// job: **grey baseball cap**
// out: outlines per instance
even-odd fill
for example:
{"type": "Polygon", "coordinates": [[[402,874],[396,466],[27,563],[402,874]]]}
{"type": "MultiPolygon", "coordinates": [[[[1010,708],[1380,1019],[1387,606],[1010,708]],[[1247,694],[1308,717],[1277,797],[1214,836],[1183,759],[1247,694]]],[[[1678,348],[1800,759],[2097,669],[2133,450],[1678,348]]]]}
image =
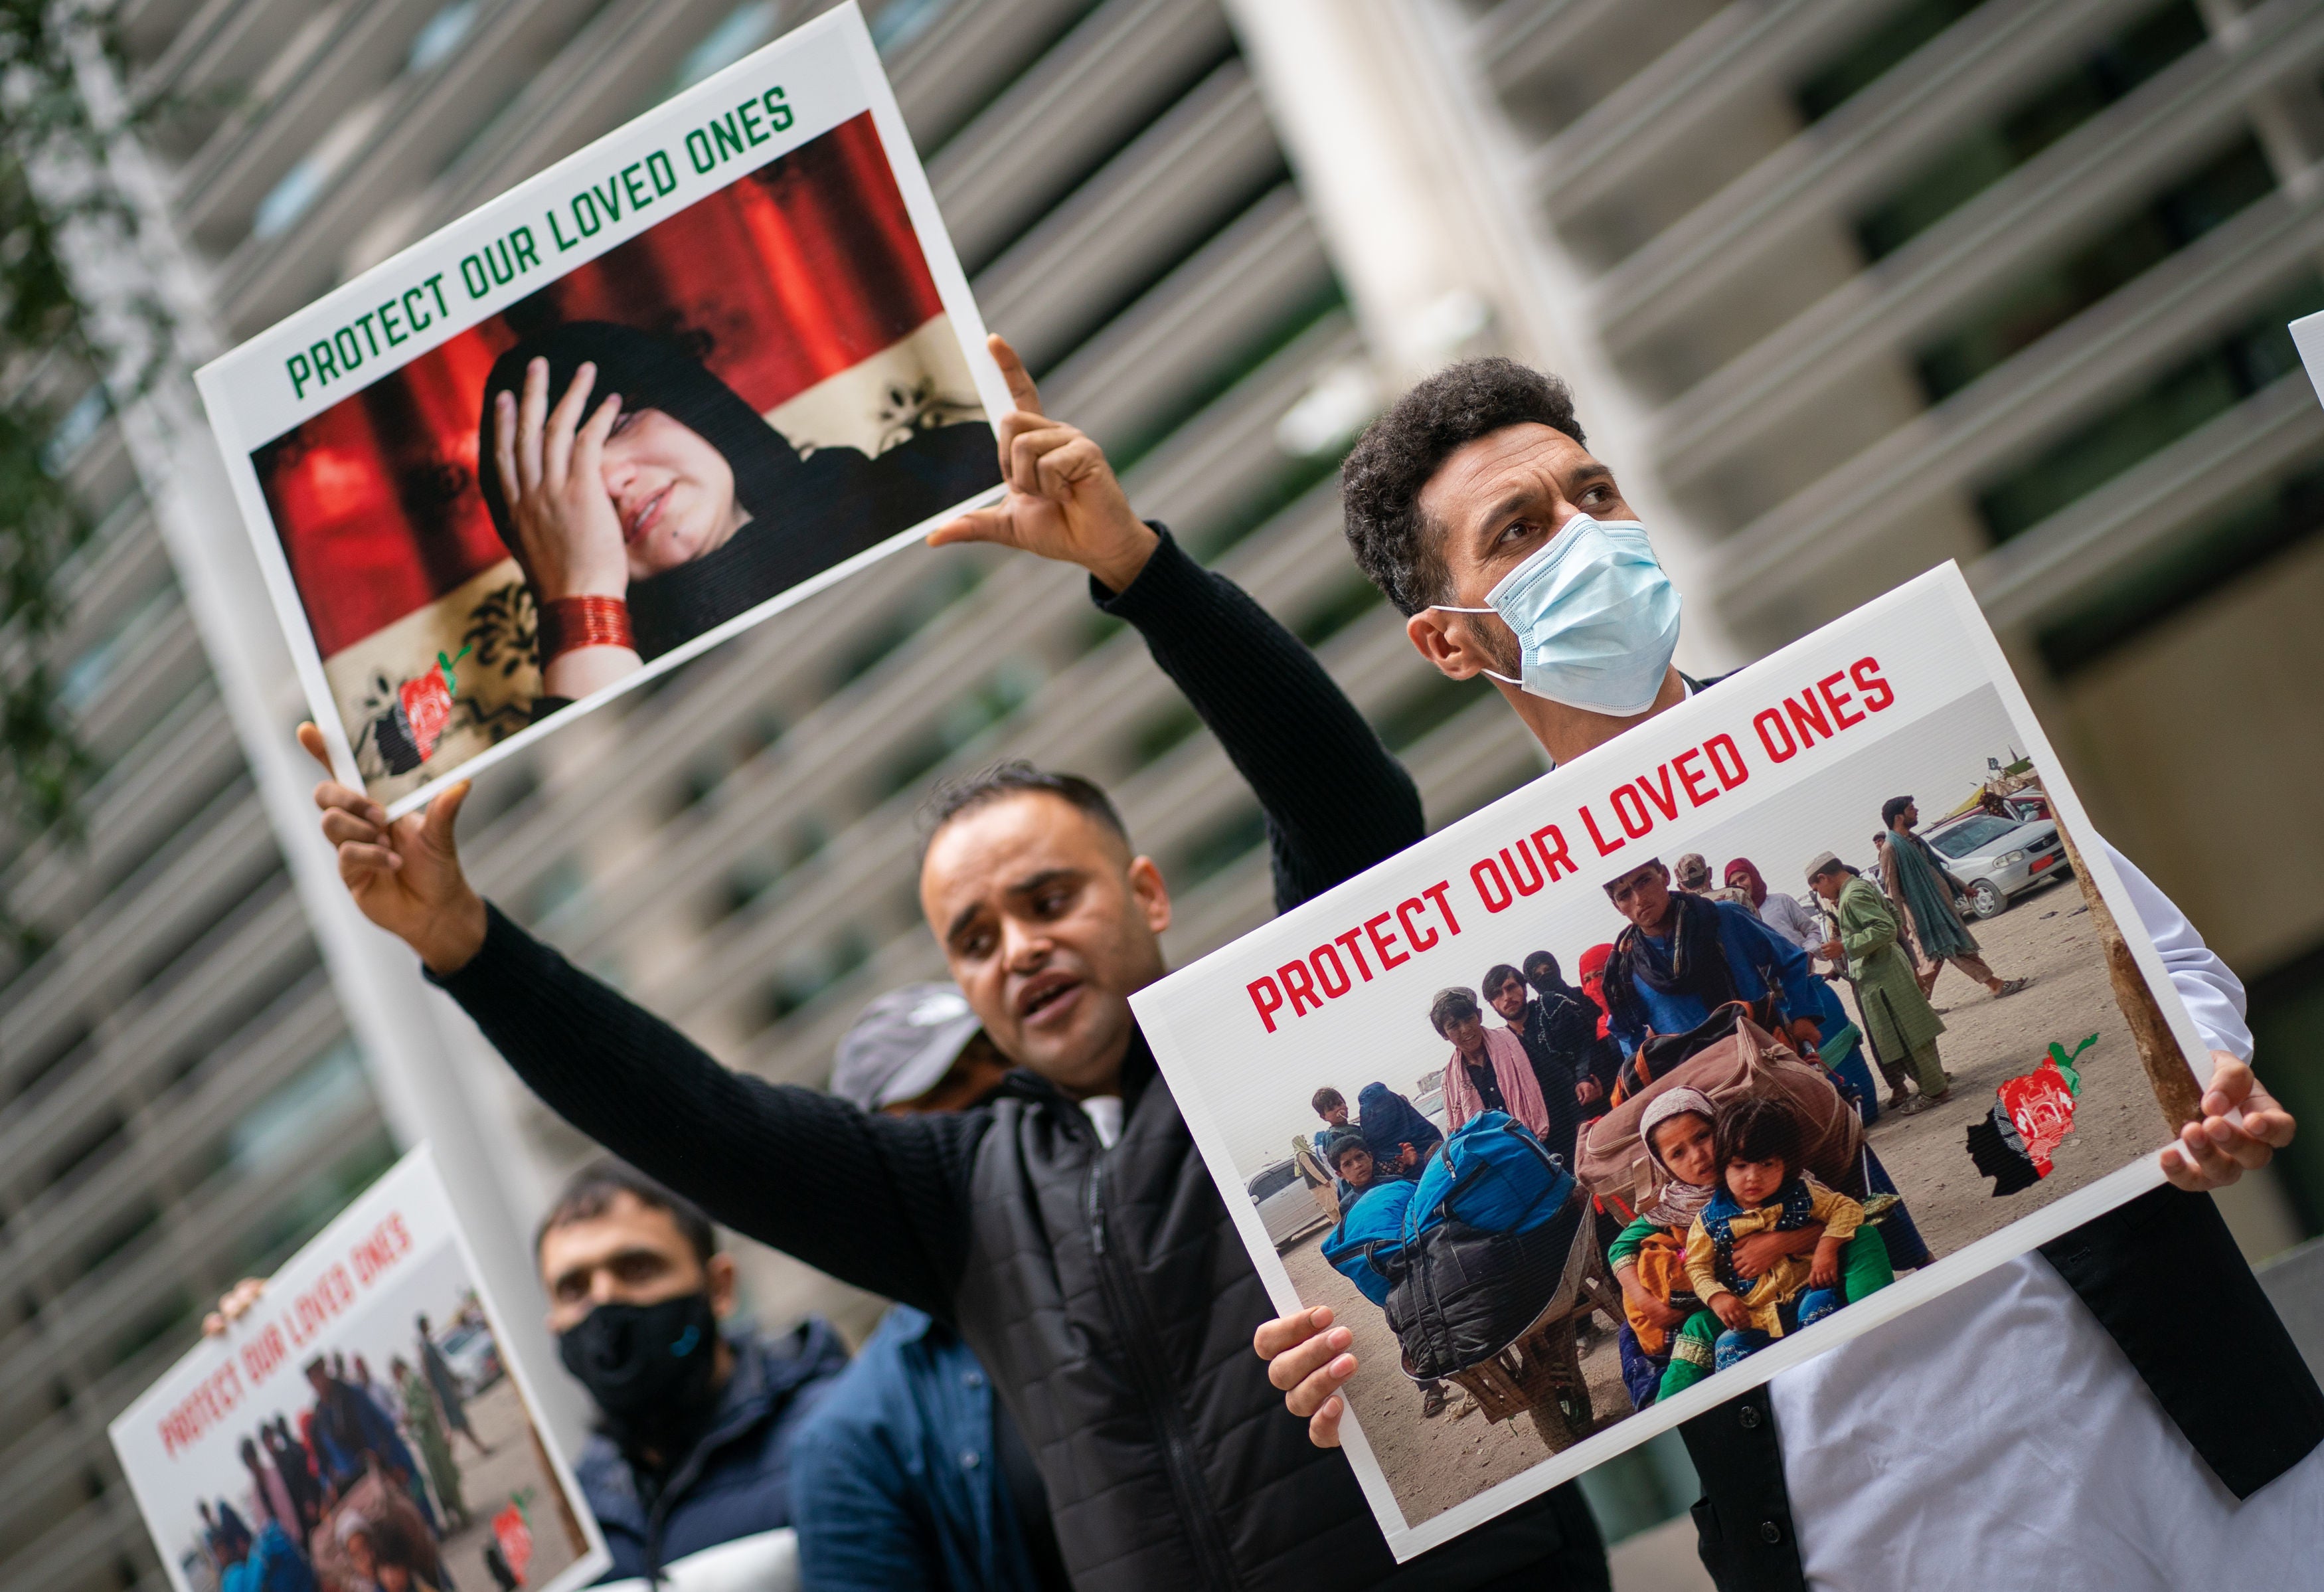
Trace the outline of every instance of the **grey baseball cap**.
{"type": "Polygon", "coordinates": [[[982,1025],[961,991],[951,983],[933,982],[906,986],[880,995],[864,1009],[837,1046],[830,1090],[866,1110],[874,1110],[922,1095],[942,1079],[982,1025]]]}

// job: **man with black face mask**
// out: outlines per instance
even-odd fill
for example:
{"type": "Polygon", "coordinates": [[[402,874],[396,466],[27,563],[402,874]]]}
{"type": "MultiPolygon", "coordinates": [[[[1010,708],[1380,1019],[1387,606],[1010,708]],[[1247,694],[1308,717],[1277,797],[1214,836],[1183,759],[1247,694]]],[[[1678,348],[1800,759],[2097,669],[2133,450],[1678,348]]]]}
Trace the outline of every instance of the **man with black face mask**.
{"type": "Polygon", "coordinates": [[[735,1304],[735,1263],[717,1247],[711,1220],[696,1206],[619,1162],[605,1160],[583,1170],[564,1188],[536,1236],[537,1257],[563,1365],[589,1390],[601,1422],[575,1470],[614,1560],[608,1578],[665,1578],[684,1591],[686,1557],[745,1539],[761,1539],[771,1566],[781,1549],[772,1533],[789,1528],[789,1439],[829,1380],[845,1366],[846,1352],[827,1323],[812,1319],[779,1340],[719,1324],[735,1304]]]}

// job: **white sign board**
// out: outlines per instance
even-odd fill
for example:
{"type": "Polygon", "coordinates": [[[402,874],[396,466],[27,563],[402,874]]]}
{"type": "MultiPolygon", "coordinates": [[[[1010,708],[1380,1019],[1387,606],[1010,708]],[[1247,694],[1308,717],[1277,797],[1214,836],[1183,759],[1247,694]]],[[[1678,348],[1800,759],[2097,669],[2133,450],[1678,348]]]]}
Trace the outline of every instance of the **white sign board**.
{"type": "Polygon", "coordinates": [[[890,552],[1001,490],[990,420],[1010,406],[969,290],[860,14],[851,3],[804,25],[378,265],[200,370],[197,378],[306,691],[339,774],[401,814],[442,788],[890,552]]]}
{"type": "Polygon", "coordinates": [[[1948,564],[1786,647],[1131,997],[1133,1006],[1273,1300],[1286,1311],[1324,1304],[1356,1335],[1346,1447],[1394,1552],[1409,1558],[2155,1185],[2168,1129],[2109,973],[2103,933],[2072,874],[2071,839],[2178,1046],[2153,1040],[2163,1069],[2208,1055],[1960,572],[1948,564]],[[1704,1088],[1711,1107],[1656,1122],[1658,1164],[1638,1136],[1641,1113],[1682,1087],[1704,1088]],[[1753,1276],[1732,1258],[1762,1228],[1797,1248],[1753,1276]],[[1741,1001],[1755,1025],[1717,1043],[1681,1035],[1741,1001]],[[1334,1160],[1336,1189],[1300,1176],[1296,1140],[1334,1160]],[[1883,810],[1908,796],[1923,847],[1887,830],[1883,810]],[[1328,1090],[1355,1111],[1345,1138],[1320,1119],[1328,1090]],[[1809,867],[1828,852],[1845,865],[1821,875],[1835,901],[1810,890],[1809,867]],[[1887,859],[1903,902],[1858,873],[1887,859]],[[1720,898],[1682,889],[1699,858],[1720,898]],[[1721,1161],[1719,1136],[1764,1151],[1721,1161]],[[1757,1130],[1738,1106],[1774,1099],[1757,1130]]]}
{"type": "Polygon", "coordinates": [[[219,1338],[207,1338],[112,1423],[108,1432],[176,1592],[301,1584],[301,1568],[328,1592],[396,1584],[493,1587],[495,1561],[534,1592],[559,1592],[592,1582],[610,1563],[599,1529],[545,1425],[526,1368],[515,1361],[440,1177],[426,1147],[413,1150],[271,1278],[259,1302],[219,1338]]]}

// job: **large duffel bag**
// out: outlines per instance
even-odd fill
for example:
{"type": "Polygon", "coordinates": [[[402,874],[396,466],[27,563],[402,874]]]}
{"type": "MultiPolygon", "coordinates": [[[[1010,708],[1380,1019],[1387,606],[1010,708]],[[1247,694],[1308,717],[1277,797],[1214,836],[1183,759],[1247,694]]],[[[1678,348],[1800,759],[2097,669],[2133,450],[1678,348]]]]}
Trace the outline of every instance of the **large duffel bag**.
{"type": "Polygon", "coordinates": [[[1682,1086],[1701,1089],[1717,1105],[1745,1095],[1779,1099],[1791,1106],[1801,1122],[1805,1167],[1829,1187],[1861,1198],[1862,1128],[1856,1113],[1822,1067],[1803,1060],[1788,1046],[1744,1016],[1728,1037],[1699,1051],[1593,1123],[1578,1152],[1580,1177],[1593,1194],[1635,1210],[1654,1201],[1664,1180],[1646,1151],[1637,1125],[1646,1106],[1665,1092],[1682,1086]]]}
{"type": "Polygon", "coordinates": [[[1523,1125],[1503,1112],[1489,1111],[1469,1120],[1448,1137],[1442,1151],[1425,1166],[1407,1210],[1406,1241],[1408,1245],[1441,1220],[1458,1219],[1485,1232],[1524,1232],[1553,1217],[1571,1192],[1572,1173],[1523,1125]]]}
{"type": "Polygon", "coordinates": [[[1488,1112],[1462,1124],[1425,1171],[1408,1202],[1401,1246],[1393,1255],[1375,1250],[1376,1262],[1392,1281],[1382,1306],[1400,1342],[1408,1370],[1424,1378],[1437,1378],[1490,1357],[1529,1326],[1557,1289],[1586,1201],[1577,1198],[1573,1175],[1528,1129],[1502,1112],[1488,1112]]]}
{"type": "Polygon", "coordinates": [[[1559,1287],[1581,1223],[1591,1207],[1568,1180],[1568,1199],[1545,1220],[1521,1232],[1481,1231],[1455,1217],[1442,1220],[1404,1248],[1396,1263],[1400,1273],[1383,1304],[1388,1319],[1398,1339],[1407,1374],[1424,1380],[1439,1379],[1486,1361],[1515,1340],[1542,1314],[1559,1287]]]}

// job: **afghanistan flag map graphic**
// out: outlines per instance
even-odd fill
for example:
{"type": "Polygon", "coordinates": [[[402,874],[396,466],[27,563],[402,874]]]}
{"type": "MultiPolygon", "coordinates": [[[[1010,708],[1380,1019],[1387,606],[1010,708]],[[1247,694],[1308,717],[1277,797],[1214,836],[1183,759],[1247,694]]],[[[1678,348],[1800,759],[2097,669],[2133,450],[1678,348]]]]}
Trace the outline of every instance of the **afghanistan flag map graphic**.
{"type": "Polygon", "coordinates": [[[456,657],[438,652],[437,663],[425,673],[398,686],[395,702],[374,720],[373,739],[391,774],[402,774],[419,766],[431,755],[452,715],[456,689],[454,668],[472,650],[465,645],[456,657]]]}
{"type": "Polygon", "coordinates": [[[2052,1155],[2072,1130],[2080,1076],[2074,1063],[2098,1038],[2093,1032],[2069,1052],[2053,1041],[2043,1062],[2032,1072],[2006,1081],[1997,1088],[1997,1099],[1987,1118],[1967,1129],[1967,1148],[1980,1174],[1995,1179],[1994,1198],[2014,1194],[2047,1177],[2052,1170],[2052,1155]]]}

